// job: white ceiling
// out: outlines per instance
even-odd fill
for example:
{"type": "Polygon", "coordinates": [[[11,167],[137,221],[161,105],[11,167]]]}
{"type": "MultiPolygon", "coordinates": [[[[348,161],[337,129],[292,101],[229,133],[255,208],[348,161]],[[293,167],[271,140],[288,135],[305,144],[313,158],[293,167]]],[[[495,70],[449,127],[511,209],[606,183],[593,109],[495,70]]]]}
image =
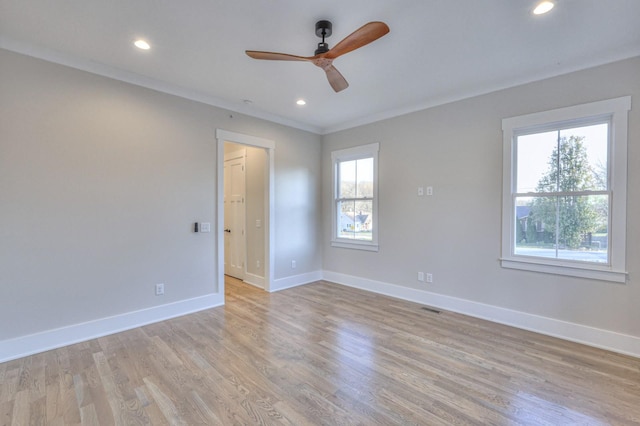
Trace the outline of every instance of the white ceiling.
{"type": "Polygon", "coordinates": [[[84,69],[318,133],[326,133],[439,104],[625,58],[640,55],[640,0],[557,0],[557,6],[548,15],[534,16],[530,13],[536,0],[215,0],[0,0],[0,47],[84,69]],[[333,22],[333,35],[326,41],[332,46],[368,21],[386,21],[391,32],[373,43],[338,58],[334,63],[351,85],[339,94],[331,89],[322,70],[306,62],[257,61],[246,56],[244,50],[263,50],[311,56],[316,47],[315,21],[325,19],[333,22]],[[151,51],[142,52],[131,45],[136,37],[146,38],[152,45],[151,51]],[[299,98],[306,99],[307,105],[301,108],[294,103],[299,98]]]}

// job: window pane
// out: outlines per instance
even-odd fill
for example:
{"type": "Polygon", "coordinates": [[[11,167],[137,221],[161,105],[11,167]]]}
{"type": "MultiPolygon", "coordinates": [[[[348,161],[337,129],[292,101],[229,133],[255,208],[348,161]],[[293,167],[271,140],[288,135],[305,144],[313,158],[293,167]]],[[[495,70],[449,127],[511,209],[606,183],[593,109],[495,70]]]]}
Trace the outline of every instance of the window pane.
{"type": "Polygon", "coordinates": [[[607,230],[608,222],[608,196],[604,195],[596,196],[573,196],[559,197],[558,250],[558,258],[568,260],[604,263],[608,262],[607,250],[608,244],[607,230]]]}
{"type": "Polygon", "coordinates": [[[337,234],[339,238],[346,238],[355,239],[355,217],[354,213],[355,209],[355,201],[349,200],[351,201],[342,201],[338,202],[337,209],[338,209],[337,234]]]}
{"type": "Polygon", "coordinates": [[[515,245],[514,254],[528,256],[556,258],[556,253],[555,244],[556,240],[555,235],[555,229],[557,206],[557,197],[517,197],[516,202],[515,245]]]}
{"type": "Polygon", "coordinates": [[[356,198],[362,198],[364,197],[369,198],[373,198],[373,158],[366,158],[364,159],[357,160],[357,189],[356,198]]]}
{"type": "Polygon", "coordinates": [[[346,238],[359,240],[372,241],[372,227],[373,221],[372,210],[373,204],[372,200],[350,200],[338,202],[338,238],[346,238]]]}
{"type": "Polygon", "coordinates": [[[517,174],[516,181],[517,193],[538,192],[556,192],[555,180],[548,182],[548,176],[551,166],[550,162],[556,149],[557,145],[558,131],[547,132],[518,136],[516,141],[517,159],[517,174]]]}
{"type": "Polygon", "coordinates": [[[517,197],[516,202],[515,245],[514,254],[520,255],[553,258],[568,260],[603,263],[608,262],[608,233],[609,197],[604,195],[586,196],[540,197],[517,197]]]}
{"type": "Polygon", "coordinates": [[[607,169],[608,123],[569,129],[560,131],[560,191],[606,190],[608,186],[607,169]]]}
{"type": "Polygon", "coordinates": [[[339,173],[338,198],[356,198],[356,160],[352,161],[344,161],[338,163],[339,173]]]}
{"type": "Polygon", "coordinates": [[[518,193],[536,192],[564,192],[594,190],[606,190],[608,186],[608,151],[609,123],[600,124],[519,136],[516,141],[517,147],[517,179],[516,184],[518,193]]]}

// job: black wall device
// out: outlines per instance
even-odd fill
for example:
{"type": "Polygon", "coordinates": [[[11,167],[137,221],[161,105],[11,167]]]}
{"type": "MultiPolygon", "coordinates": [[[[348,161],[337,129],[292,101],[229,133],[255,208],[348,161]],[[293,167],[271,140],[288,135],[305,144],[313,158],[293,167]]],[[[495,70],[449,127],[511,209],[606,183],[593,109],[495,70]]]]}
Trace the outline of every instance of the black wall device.
{"type": "Polygon", "coordinates": [[[199,223],[195,222],[197,223],[194,223],[194,232],[198,233],[199,231],[199,223]]]}

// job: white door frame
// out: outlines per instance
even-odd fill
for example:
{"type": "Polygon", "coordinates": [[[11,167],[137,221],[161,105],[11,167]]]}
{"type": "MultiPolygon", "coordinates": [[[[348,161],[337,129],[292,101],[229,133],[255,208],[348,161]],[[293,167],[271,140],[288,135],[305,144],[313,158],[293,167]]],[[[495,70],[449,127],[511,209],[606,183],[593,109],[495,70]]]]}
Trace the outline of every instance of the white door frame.
{"type": "Polygon", "coordinates": [[[275,141],[228,131],[216,128],[217,148],[216,166],[217,170],[217,189],[216,198],[217,210],[216,225],[217,259],[218,292],[224,297],[224,143],[228,142],[246,145],[265,149],[267,156],[267,169],[265,175],[265,216],[264,224],[268,225],[264,227],[265,237],[264,270],[265,280],[264,289],[269,292],[274,279],[274,228],[275,219],[274,210],[274,159],[275,141]]]}

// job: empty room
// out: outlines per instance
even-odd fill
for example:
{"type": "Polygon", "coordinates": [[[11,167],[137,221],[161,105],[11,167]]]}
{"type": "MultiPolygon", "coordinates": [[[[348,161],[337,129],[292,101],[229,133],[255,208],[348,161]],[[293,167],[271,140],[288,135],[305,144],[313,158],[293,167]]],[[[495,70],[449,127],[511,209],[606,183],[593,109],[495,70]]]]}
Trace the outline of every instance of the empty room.
{"type": "Polygon", "coordinates": [[[0,0],[0,425],[229,425],[252,424],[277,425],[640,425],[640,197],[640,0],[389,1],[200,0],[196,1],[0,0]]]}

